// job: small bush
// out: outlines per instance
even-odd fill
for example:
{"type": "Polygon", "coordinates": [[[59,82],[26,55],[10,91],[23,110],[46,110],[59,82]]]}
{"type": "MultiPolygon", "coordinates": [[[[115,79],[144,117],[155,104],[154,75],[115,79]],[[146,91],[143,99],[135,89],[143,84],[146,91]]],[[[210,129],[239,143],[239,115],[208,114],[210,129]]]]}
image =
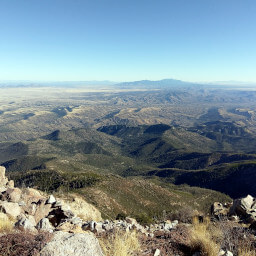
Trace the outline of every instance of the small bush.
{"type": "Polygon", "coordinates": [[[0,248],[1,256],[34,256],[38,255],[38,254],[47,242],[50,241],[52,235],[49,233],[40,233],[36,235],[29,233],[19,233],[15,233],[7,234],[0,237],[0,248]]]}
{"type": "Polygon", "coordinates": [[[143,213],[140,214],[135,216],[135,218],[139,224],[140,223],[142,225],[148,225],[153,223],[153,219],[149,216],[143,213]]]}
{"type": "Polygon", "coordinates": [[[119,231],[100,239],[100,243],[103,251],[106,256],[135,256],[139,255],[140,247],[138,236],[136,232],[125,232],[119,231]]]}
{"type": "Polygon", "coordinates": [[[183,206],[173,212],[168,214],[167,217],[169,219],[174,220],[178,220],[179,222],[186,223],[192,223],[192,220],[194,216],[194,209],[192,207],[188,206],[183,206]]]}
{"type": "Polygon", "coordinates": [[[126,220],[124,219],[128,216],[124,213],[118,213],[116,217],[116,220],[126,220]]]}

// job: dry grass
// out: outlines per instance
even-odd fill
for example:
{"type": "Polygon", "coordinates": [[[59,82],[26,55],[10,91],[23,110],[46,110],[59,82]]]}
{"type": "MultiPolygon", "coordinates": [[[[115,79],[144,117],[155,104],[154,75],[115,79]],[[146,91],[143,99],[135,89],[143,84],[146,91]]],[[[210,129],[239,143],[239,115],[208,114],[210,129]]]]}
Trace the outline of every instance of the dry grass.
{"type": "Polygon", "coordinates": [[[199,224],[198,218],[194,218],[193,221],[193,226],[191,232],[191,247],[193,252],[200,252],[200,255],[205,256],[217,256],[220,250],[220,246],[214,239],[214,238],[220,236],[218,235],[222,235],[218,229],[212,228],[212,226],[209,219],[204,220],[204,222],[200,223],[199,224]]]}
{"type": "Polygon", "coordinates": [[[100,238],[100,243],[103,251],[106,256],[134,256],[139,255],[140,247],[141,247],[139,241],[138,236],[136,232],[126,232],[118,231],[104,238],[100,238]]]}
{"type": "Polygon", "coordinates": [[[5,214],[1,212],[0,213],[0,233],[9,233],[13,230],[14,224],[12,220],[5,214]]]}
{"type": "Polygon", "coordinates": [[[249,248],[240,248],[242,249],[238,249],[238,256],[256,256],[256,252],[255,249],[249,248]]]}
{"type": "Polygon", "coordinates": [[[101,214],[98,209],[96,209],[93,205],[88,203],[83,199],[80,197],[76,195],[72,195],[72,198],[66,202],[69,206],[72,212],[85,221],[90,221],[92,220],[97,221],[101,221],[102,219],[101,214]]]}

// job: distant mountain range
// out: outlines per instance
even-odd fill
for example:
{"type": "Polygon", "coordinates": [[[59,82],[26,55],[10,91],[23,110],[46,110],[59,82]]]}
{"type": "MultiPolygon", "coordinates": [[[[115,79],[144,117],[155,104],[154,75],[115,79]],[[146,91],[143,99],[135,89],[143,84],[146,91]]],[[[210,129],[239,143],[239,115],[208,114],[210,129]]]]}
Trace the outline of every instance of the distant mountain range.
{"type": "Polygon", "coordinates": [[[156,87],[163,88],[170,87],[183,86],[181,87],[195,85],[195,83],[185,82],[180,80],[170,79],[162,79],[164,80],[153,81],[149,80],[145,80],[129,82],[123,82],[116,85],[124,88],[137,86],[142,87],[156,87]]]}
{"type": "Polygon", "coordinates": [[[105,81],[95,81],[97,80],[89,81],[29,81],[0,81],[0,87],[4,88],[13,87],[57,87],[66,88],[85,87],[89,88],[94,87],[92,88],[103,86],[111,87],[121,89],[132,89],[136,88],[143,89],[168,89],[188,88],[192,87],[197,88],[224,88],[228,87],[229,88],[232,86],[237,87],[241,86],[242,87],[255,87],[256,85],[255,83],[232,81],[204,82],[206,83],[186,82],[181,80],[171,79],[164,79],[155,81],[149,80],[142,80],[138,81],[122,82],[118,83],[113,81],[103,80],[105,81]]]}
{"type": "Polygon", "coordinates": [[[0,81],[0,87],[7,87],[5,88],[12,87],[68,87],[66,88],[73,87],[94,86],[110,86],[116,84],[116,82],[109,81],[105,80],[107,81],[44,81],[0,81]]]}

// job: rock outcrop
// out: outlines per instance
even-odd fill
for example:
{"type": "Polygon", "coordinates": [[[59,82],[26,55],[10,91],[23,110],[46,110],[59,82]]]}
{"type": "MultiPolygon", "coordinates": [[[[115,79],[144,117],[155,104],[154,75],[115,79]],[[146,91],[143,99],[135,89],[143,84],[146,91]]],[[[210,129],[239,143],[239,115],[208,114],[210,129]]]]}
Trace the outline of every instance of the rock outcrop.
{"type": "Polygon", "coordinates": [[[232,204],[228,205],[230,204],[222,205],[221,203],[215,202],[212,206],[212,213],[215,217],[226,216],[231,220],[236,221],[243,221],[243,222],[251,224],[251,226],[249,227],[256,229],[256,198],[252,197],[251,195],[247,195],[246,197],[238,199],[235,199],[232,204]]]}
{"type": "Polygon", "coordinates": [[[53,237],[51,241],[44,247],[40,254],[40,256],[76,256],[103,256],[103,254],[98,241],[93,234],[90,233],[74,234],[66,232],[58,231],[59,232],[55,232],[53,237]]]}
{"type": "Polygon", "coordinates": [[[230,205],[224,204],[223,206],[223,204],[219,202],[216,202],[212,205],[211,210],[212,214],[216,217],[219,218],[221,216],[225,216],[229,213],[229,209],[230,205]]]}

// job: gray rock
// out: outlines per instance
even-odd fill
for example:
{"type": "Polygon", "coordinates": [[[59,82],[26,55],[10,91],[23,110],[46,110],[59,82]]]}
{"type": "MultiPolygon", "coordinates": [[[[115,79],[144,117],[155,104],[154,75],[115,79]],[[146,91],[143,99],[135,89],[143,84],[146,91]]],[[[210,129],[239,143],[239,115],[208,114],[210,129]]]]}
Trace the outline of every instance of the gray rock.
{"type": "Polygon", "coordinates": [[[179,222],[177,221],[179,220],[175,220],[172,222],[172,226],[175,227],[177,226],[179,222]]]}
{"type": "Polygon", "coordinates": [[[61,201],[57,201],[54,203],[54,207],[61,207],[62,206],[62,202],[61,201]]]}
{"type": "Polygon", "coordinates": [[[39,230],[51,232],[55,229],[54,228],[51,224],[48,218],[44,218],[40,220],[36,226],[37,229],[39,230]]]}
{"type": "Polygon", "coordinates": [[[247,195],[247,197],[241,199],[241,206],[245,209],[251,209],[252,206],[254,202],[254,198],[250,195],[247,195]]]}
{"type": "Polygon", "coordinates": [[[247,197],[240,199],[238,199],[234,200],[233,205],[230,210],[230,214],[236,214],[243,217],[247,216],[250,212],[254,202],[254,198],[252,196],[248,195],[247,196],[247,197]]]}
{"type": "Polygon", "coordinates": [[[91,231],[94,231],[96,224],[96,222],[94,221],[90,221],[89,223],[89,227],[91,231]]]}
{"type": "Polygon", "coordinates": [[[17,205],[21,206],[25,206],[27,204],[23,201],[21,201],[17,203],[19,204],[17,205]]]}
{"type": "Polygon", "coordinates": [[[154,253],[154,256],[160,256],[160,252],[161,253],[159,249],[156,249],[154,253]]]}
{"type": "Polygon", "coordinates": [[[41,250],[40,255],[41,256],[97,256],[104,256],[101,249],[98,241],[94,235],[92,234],[84,233],[78,234],[73,234],[66,232],[59,231],[52,234],[54,234],[54,235],[52,240],[41,250]]]}
{"type": "Polygon", "coordinates": [[[218,256],[224,256],[226,252],[225,252],[222,248],[219,252],[218,256]]]}
{"type": "Polygon", "coordinates": [[[15,227],[22,230],[28,230],[34,232],[36,232],[37,231],[35,227],[35,223],[33,219],[31,218],[23,218],[25,217],[22,218],[15,223],[15,227]]]}
{"type": "Polygon", "coordinates": [[[55,197],[52,195],[50,195],[46,202],[46,204],[54,204],[56,201],[55,197]]]}
{"type": "Polygon", "coordinates": [[[165,223],[163,229],[167,231],[171,230],[173,228],[172,224],[165,223]]]}
{"type": "Polygon", "coordinates": [[[22,192],[19,188],[8,188],[4,193],[3,191],[2,195],[0,195],[0,199],[4,201],[10,201],[8,202],[18,203],[20,200],[22,192]]]}
{"type": "Polygon", "coordinates": [[[74,217],[70,219],[69,222],[76,225],[82,226],[83,222],[81,218],[77,217],[74,217]]]}
{"type": "Polygon", "coordinates": [[[103,224],[100,222],[96,222],[95,225],[95,230],[97,233],[101,233],[105,231],[103,228],[103,224]]]}
{"type": "Polygon", "coordinates": [[[109,223],[103,223],[102,226],[103,229],[107,231],[109,231],[113,229],[113,224],[109,223]]]}

